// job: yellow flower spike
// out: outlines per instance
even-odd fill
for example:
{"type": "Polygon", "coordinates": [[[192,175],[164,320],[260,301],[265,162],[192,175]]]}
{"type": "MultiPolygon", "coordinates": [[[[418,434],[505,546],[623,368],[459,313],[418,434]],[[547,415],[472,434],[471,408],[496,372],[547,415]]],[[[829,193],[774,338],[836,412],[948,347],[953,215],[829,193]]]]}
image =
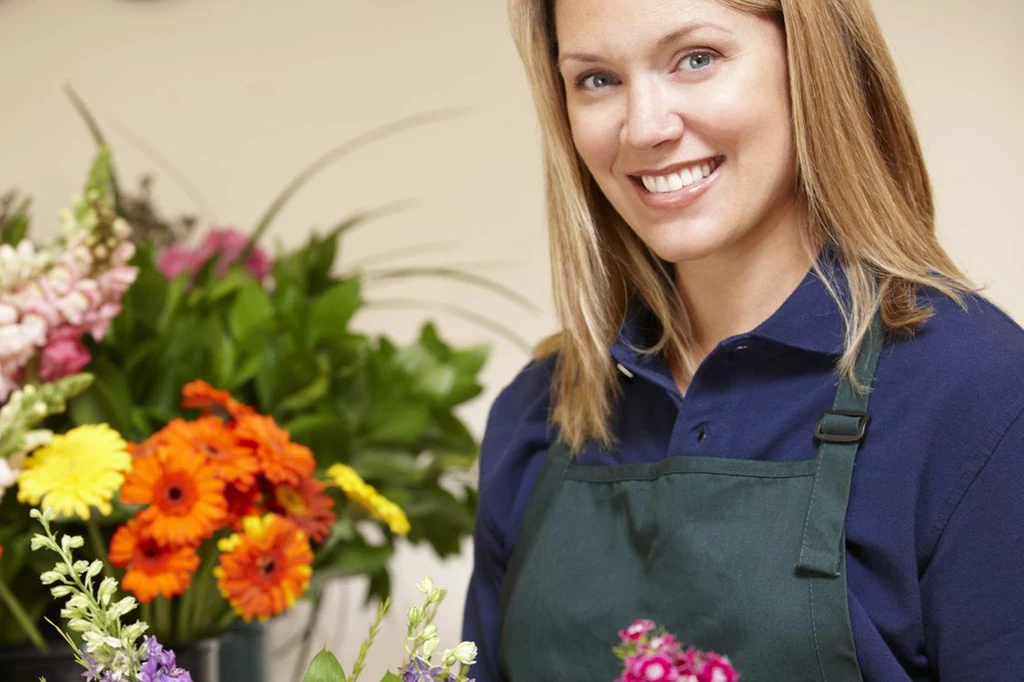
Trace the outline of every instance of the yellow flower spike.
{"type": "Polygon", "coordinates": [[[25,462],[18,480],[18,501],[36,506],[52,507],[59,516],[89,520],[92,507],[96,508],[102,516],[112,514],[111,500],[124,481],[124,473],[130,469],[132,461],[125,440],[107,424],[82,425],[62,435],[55,435],[50,443],[37,449],[25,462]]]}
{"type": "Polygon", "coordinates": [[[364,481],[358,473],[350,466],[338,463],[333,465],[327,469],[326,473],[332,483],[342,490],[351,501],[366,510],[373,517],[385,522],[394,535],[406,536],[412,528],[405,513],[399,506],[382,495],[372,486],[364,481]]]}

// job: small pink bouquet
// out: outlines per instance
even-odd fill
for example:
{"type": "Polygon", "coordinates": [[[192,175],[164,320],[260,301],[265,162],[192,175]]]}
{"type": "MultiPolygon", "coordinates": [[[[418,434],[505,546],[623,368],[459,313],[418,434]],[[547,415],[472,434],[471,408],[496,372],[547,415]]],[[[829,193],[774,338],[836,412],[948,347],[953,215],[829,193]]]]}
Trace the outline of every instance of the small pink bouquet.
{"type": "Polygon", "coordinates": [[[712,652],[707,652],[691,647],[684,649],[677,639],[650,620],[638,620],[619,633],[622,642],[613,650],[624,663],[622,675],[614,682],[736,682],[741,676],[726,657],[712,652]]]}

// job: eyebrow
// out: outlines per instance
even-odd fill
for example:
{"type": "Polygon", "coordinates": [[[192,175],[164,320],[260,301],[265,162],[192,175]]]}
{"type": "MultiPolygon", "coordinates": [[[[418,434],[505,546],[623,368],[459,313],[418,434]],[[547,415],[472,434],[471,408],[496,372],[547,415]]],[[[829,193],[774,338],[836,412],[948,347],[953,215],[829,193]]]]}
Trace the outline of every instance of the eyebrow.
{"type": "MultiPolygon", "coordinates": [[[[685,24],[676,30],[664,36],[657,41],[657,46],[661,47],[674,42],[693,32],[707,28],[713,28],[728,34],[732,36],[732,32],[720,25],[707,21],[696,21],[685,24]]],[[[558,66],[560,69],[565,61],[572,60],[590,63],[603,61],[602,57],[589,53],[572,52],[568,53],[560,54],[558,58],[558,66]]]]}

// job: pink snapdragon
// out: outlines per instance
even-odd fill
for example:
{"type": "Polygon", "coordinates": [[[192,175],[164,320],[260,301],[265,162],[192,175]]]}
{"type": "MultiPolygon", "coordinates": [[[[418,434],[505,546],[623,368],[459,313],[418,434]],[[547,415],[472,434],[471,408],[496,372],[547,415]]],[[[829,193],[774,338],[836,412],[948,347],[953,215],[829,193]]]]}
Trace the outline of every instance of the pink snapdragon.
{"type": "Polygon", "coordinates": [[[113,320],[121,312],[121,298],[137,277],[137,269],[127,264],[134,254],[129,225],[114,217],[111,222],[85,229],[72,225],[64,242],[52,249],[46,259],[42,261],[34,248],[6,249],[2,258],[20,277],[3,280],[0,290],[0,405],[22,383],[27,366],[38,357],[37,371],[41,380],[50,381],[81,371],[91,359],[81,339],[86,332],[98,342],[105,336],[113,320]]]}
{"type": "Polygon", "coordinates": [[[683,651],[680,641],[650,620],[639,620],[619,632],[620,644],[614,651],[624,663],[622,675],[614,682],[737,682],[740,676],[727,657],[711,652],[707,652],[691,647],[683,651]]]}
{"type": "Polygon", "coordinates": [[[79,372],[87,366],[92,359],[90,353],[81,340],[83,330],[72,326],[65,326],[59,328],[50,335],[40,357],[39,374],[41,379],[46,382],[52,382],[79,372]]]}
{"type": "MultiPolygon", "coordinates": [[[[216,228],[208,231],[200,244],[194,249],[177,246],[168,247],[161,254],[158,260],[158,267],[166,278],[174,278],[183,273],[196,274],[208,260],[217,256],[216,272],[219,276],[225,274],[230,267],[239,260],[248,242],[248,237],[237,230],[229,228],[216,228]]],[[[263,280],[271,270],[271,260],[260,248],[254,248],[244,266],[257,279],[263,280]]]]}

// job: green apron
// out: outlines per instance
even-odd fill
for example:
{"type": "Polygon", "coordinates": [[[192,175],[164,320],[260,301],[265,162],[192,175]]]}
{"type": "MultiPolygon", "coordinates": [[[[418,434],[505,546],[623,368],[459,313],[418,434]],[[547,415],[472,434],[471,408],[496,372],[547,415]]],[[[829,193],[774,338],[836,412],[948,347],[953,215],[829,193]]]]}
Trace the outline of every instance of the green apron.
{"type": "MultiPolygon", "coordinates": [[[[856,452],[867,426],[867,394],[856,392],[845,378],[839,383],[833,410],[824,414],[812,431],[820,444],[816,460],[780,462],[694,457],[670,457],[657,463],[608,466],[579,466],[562,443],[553,444],[523,517],[521,533],[504,582],[501,602],[499,664],[510,682],[574,681],[613,682],[623,667],[613,653],[619,631],[638,619],[652,619],[677,636],[683,644],[728,655],[745,682],[862,682],[849,619],[845,558],[845,519],[856,452]]],[[[882,341],[881,325],[877,318],[856,362],[860,384],[871,386],[882,341]]]]}

